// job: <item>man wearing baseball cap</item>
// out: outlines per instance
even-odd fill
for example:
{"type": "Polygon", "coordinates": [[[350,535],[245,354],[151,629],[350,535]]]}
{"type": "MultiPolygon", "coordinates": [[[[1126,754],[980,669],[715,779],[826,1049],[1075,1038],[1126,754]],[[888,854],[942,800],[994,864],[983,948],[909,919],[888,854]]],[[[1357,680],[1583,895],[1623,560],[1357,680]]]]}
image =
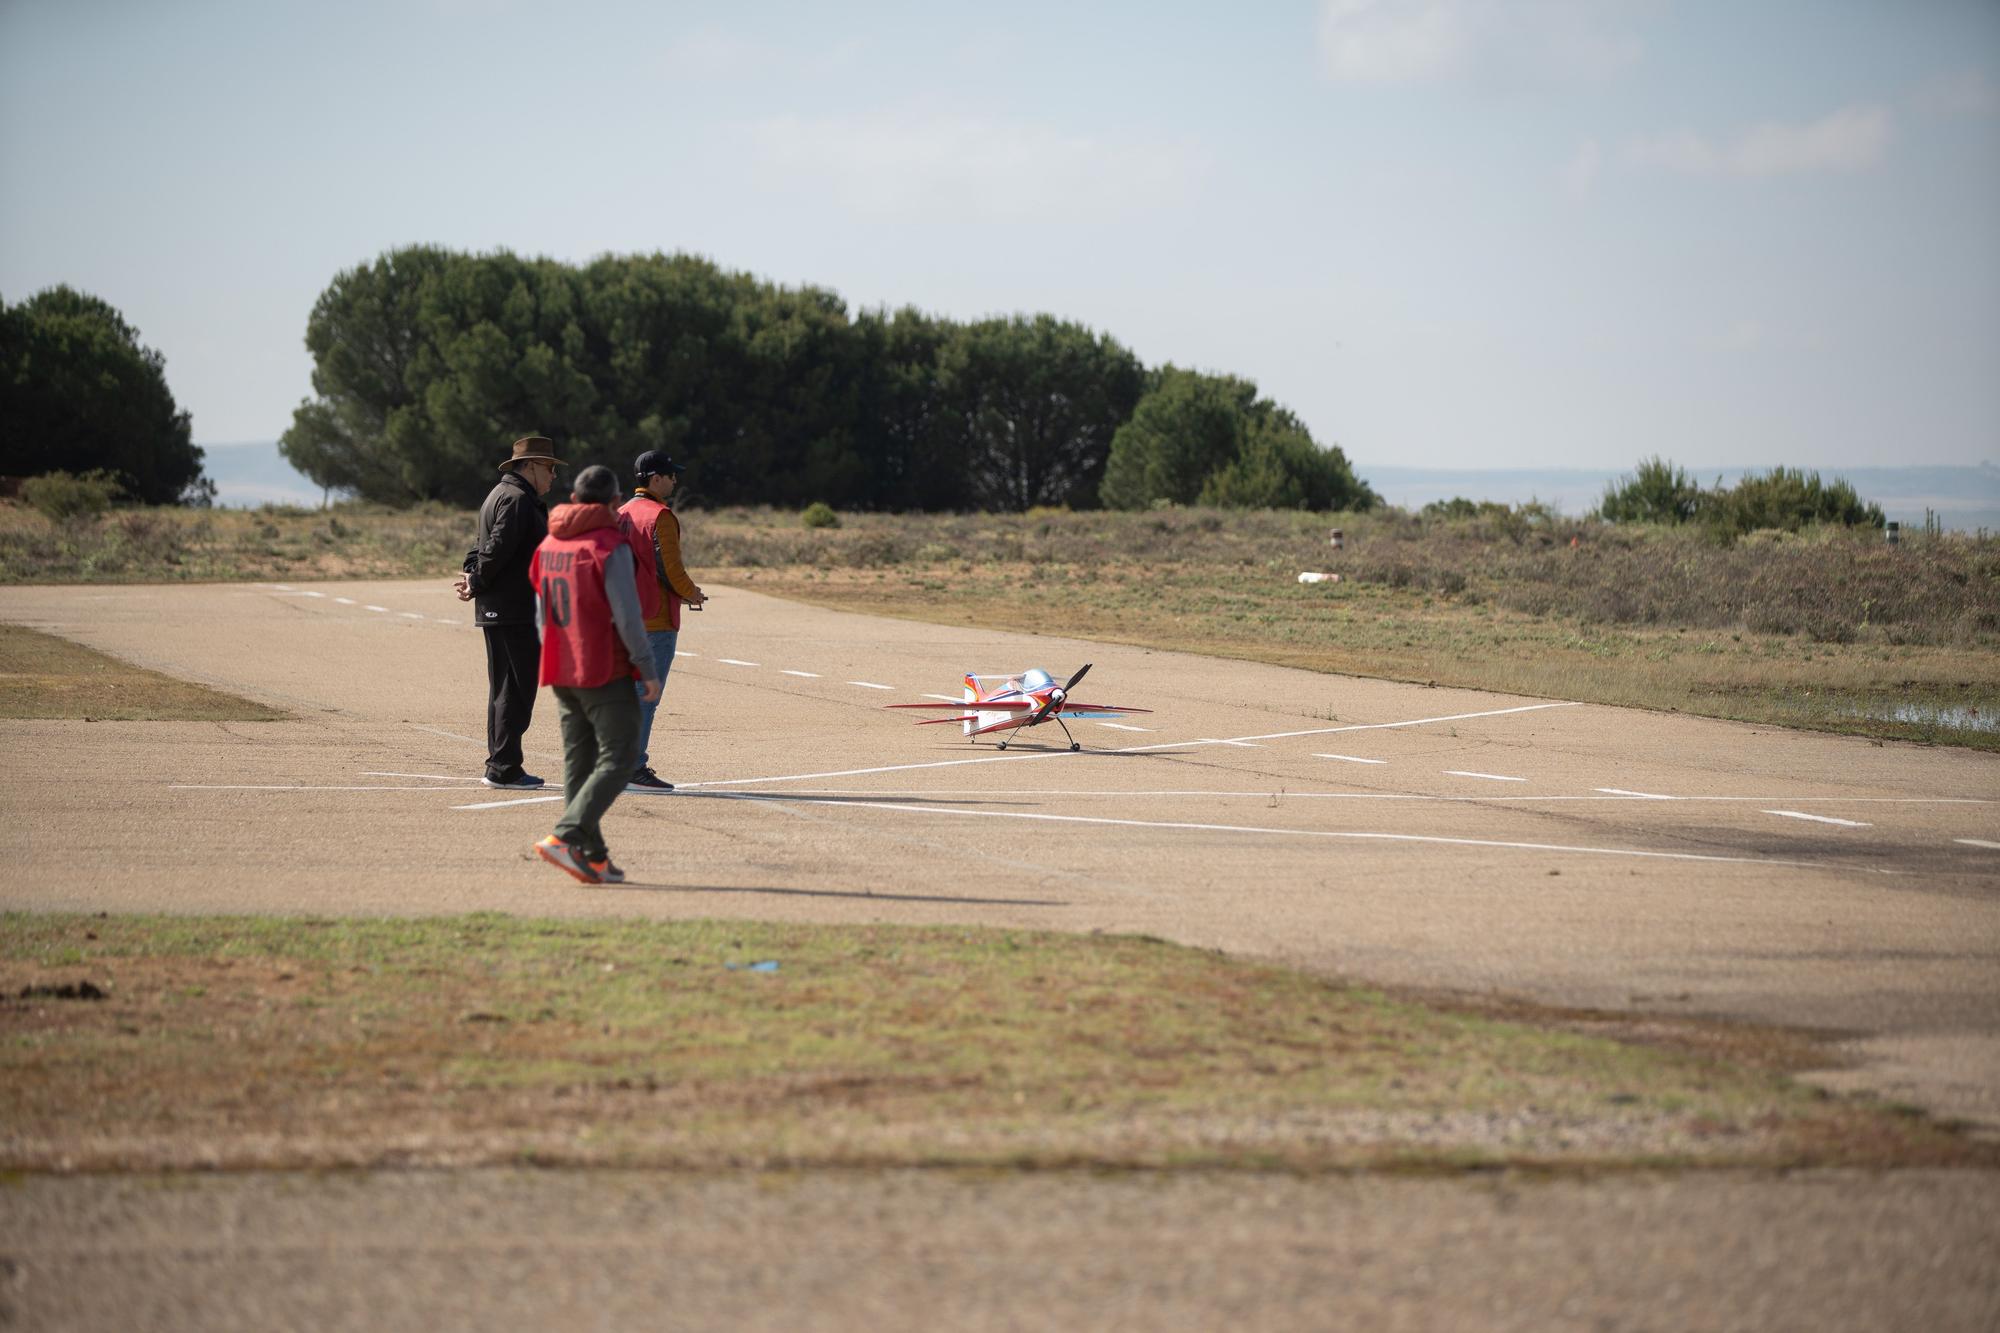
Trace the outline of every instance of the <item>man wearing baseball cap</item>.
{"type": "MultiPolygon", "coordinates": [[[[683,467],[663,451],[654,450],[641,453],[634,463],[635,493],[618,511],[638,536],[641,549],[650,547],[653,555],[652,577],[659,583],[659,610],[645,622],[657,677],[663,687],[676,651],[683,603],[700,610],[707,596],[690,578],[681,559],[681,527],[670,503],[683,467]]],[[[672,784],[660,778],[650,766],[649,744],[660,696],[642,701],[636,766],[627,790],[645,795],[672,792],[672,784]]]]}
{"type": "Polygon", "coordinates": [[[544,778],[524,772],[522,738],[531,722],[536,696],[540,640],[535,621],[535,596],[528,575],[531,558],[549,529],[541,497],[550,490],[561,461],[554,456],[552,441],[539,435],[516,439],[500,469],[502,476],[481,506],[478,523],[478,544],[468,553],[454,587],[459,599],[474,601],[475,621],[483,631],[489,678],[488,737],[489,752],[482,781],[491,788],[536,789],[544,786],[544,778]]]}

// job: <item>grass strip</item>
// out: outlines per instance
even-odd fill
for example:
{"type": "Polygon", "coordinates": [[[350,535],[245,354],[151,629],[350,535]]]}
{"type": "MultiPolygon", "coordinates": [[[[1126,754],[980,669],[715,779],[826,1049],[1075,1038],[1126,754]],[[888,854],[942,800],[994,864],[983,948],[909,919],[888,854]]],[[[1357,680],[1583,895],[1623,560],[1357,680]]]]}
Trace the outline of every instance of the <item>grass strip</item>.
{"type": "Polygon", "coordinates": [[[287,714],[250,701],[126,663],[66,639],[17,625],[0,624],[0,718],[144,721],[266,721],[283,719],[287,714]]]}
{"type": "Polygon", "coordinates": [[[1479,1012],[1142,938],[959,928],[844,927],[736,922],[572,922],[483,915],[418,920],[44,915],[0,914],[0,1167],[15,1169],[267,1168],[505,1163],[642,1166],[912,1166],[1325,1169],[1991,1163],[1996,1153],[1953,1129],[1866,1099],[1827,1096],[1789,1077],[1812,1054],[1804,1041],[1778,1033],[1527,1009],[1479,1012]]]}

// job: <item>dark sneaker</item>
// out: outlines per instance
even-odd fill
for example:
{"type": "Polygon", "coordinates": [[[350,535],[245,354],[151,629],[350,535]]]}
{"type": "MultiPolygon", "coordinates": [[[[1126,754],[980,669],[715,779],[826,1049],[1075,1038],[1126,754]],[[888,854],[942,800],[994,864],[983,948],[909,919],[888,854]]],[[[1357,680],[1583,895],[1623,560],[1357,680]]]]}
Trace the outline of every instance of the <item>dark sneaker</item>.
{"type": "Polygon", "coordinates": [[[545,784],[544,778],[519,771],[510,778],[499,779],[489,774],[482,777],[483,784],[491,788],[529,790],[541,789],[545,784]]]}
{"type": "Polygon", "coordinates": [[[620,884],[626,881],[625,873],[611,862],[607,851],[602,857],[586,857],[586,863],[590,869],[598,878],[602,884],[620,884]]]}
{"type": "Polygon", "coordinates": [[[625,790],[629,792],[659,794],[673,792],[673,784],[662,779],[648,766],[637,770],[632,776],[625,790]]]}
{"type": "Polygon", "coordinates": [[[603,881],[584,858],[583,853],[552,834],[535,844],[534,850],[541,858],[586,884],[597,884],[603,881]]]}

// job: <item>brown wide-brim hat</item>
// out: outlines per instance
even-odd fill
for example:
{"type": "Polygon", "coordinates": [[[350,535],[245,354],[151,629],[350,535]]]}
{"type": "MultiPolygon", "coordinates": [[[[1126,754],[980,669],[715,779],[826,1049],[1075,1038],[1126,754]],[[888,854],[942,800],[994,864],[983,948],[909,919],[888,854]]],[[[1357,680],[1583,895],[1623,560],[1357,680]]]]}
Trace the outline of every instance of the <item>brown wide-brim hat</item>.
{"type": "Polygon", "coordinates": [[[511,457],[500,466],[500,470],[507,471],[519,463],[527,461],[545,461],[559,467],[566,465],[554,456],[552,440],[539,436],[529,436],[516,440],[511,447],[511,457]]]}

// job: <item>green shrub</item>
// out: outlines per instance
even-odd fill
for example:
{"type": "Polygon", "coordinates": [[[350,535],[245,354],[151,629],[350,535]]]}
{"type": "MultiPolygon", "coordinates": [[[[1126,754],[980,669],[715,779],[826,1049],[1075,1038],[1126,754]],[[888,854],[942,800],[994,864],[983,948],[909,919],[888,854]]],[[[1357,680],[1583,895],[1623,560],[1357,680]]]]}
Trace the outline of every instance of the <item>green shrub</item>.
{"type": "Polygon", "coordinates": [[[80,515],[102,513],[123,495],[124,489],[116,475],[108,470],[96,469],[80,474],[57,471],[26,479],[21,487],[21,499],[51,520],[59,521],[80,515]]]}
{"type": "Polygon", "coordinates": [[[841,525],[841,520],[833,508],[826,503],[817,501],[806,507],[801,516],[801,522],[804,527],[811,529],[838,529],[841,525]]]}
{"type": "Polygon", "coordinates": [[[1676,524],[1691,520],[1702,506],[1703,496],[1699,486],[1685,471],[1656,456],[1640,462],[1634,475],[1608,487],[1599,509],[1600,515],[1608,522],[1646,522],[1676,524]]]}

